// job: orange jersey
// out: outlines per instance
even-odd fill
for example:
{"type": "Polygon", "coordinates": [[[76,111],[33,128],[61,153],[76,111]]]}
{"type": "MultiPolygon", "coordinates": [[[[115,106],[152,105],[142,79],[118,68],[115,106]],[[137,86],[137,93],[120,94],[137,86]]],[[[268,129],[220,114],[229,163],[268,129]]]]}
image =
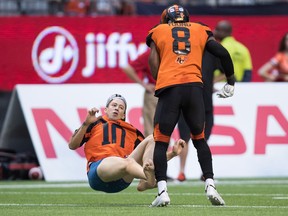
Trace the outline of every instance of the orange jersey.
{"type": "Polygon", "coordinates": [[[208,38],[213,35],[210,28],[204,25],[197,23],[188,22],[184,23],[179,23],[161,24],[150,30],[147,39],[148,46],[152,40],[155,44],[160,57],[160,64],[157,77],[156,86],[156,90],[174,85],[195,82],[202,82],[201,66],[202,62],[202,57],[206,43],[208,38]]]}
{"type": "Polygon", "coordinates": [[[90,125],[81,143],[82,146],[85,143],[84,149],[86,157],[88,163],[97,161],[110,156],[115,156],[119,157],[124,158],[131,154],[134,149],[144,138],[141,132],[137,130],[134,126],[124,121],[120,120],[117,121],[111,120],[110,121],[106,115],[101,117],[94,123],[90,125]]]}

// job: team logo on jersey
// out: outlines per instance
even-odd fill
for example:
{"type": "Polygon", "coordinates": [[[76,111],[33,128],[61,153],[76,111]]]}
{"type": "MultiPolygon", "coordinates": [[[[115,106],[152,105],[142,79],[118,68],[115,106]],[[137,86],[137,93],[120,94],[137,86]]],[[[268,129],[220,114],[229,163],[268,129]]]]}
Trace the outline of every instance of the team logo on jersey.
{"type": "Polygon", "coordinates": [[[181,55],[177,56],[177,57],[175,61],[176,62],[179,64],[182,64],[186,62],[187,60],[187,56],[181,55]]]}

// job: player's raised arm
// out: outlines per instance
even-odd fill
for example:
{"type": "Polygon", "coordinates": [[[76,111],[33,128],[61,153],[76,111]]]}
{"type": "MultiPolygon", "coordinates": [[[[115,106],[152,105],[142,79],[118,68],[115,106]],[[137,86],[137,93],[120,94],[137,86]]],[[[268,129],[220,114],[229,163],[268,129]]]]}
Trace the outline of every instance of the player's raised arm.
{"type": "Polygon", "coordinates": [[[70,149],[74,150],[80,147],[81,143],[89,125],[97,120],[97,118],[95,115],[95,114],[100,111],[96,108],[93,108],[88,111],[88,112],[85,120],[81,126],[75,131],[70,140],[68,144],[70,149]]]}
{"type": "Polygon", "coordinates": [[[150,43],[150,47],[151,51],[149,57],[149,64],[152,75],[155,80],[157,80],[159,66],[160,64],[160,60],[159,55],[157,51],[155,43],[153,41],[150,43]]]}

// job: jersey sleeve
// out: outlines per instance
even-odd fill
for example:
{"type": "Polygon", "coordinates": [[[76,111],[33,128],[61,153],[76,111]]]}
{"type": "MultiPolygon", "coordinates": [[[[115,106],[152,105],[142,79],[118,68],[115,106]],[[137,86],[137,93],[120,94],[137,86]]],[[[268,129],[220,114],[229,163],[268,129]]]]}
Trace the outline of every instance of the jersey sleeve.
{"type": "Polygon", "coordinates": [[[212,31],[209,26],[201,22],[196,22],[199,24],[204,28],[208,36],[207,41],[210,37],[214,37],[214,35],[212,31]]]}
{"type": "Polygon", "coordinates": [[[151,43],[153,40],[152,41],[152,36],[153,32],[149,32],[148,36],[146,38],[146,44],[149,48],[151,44],[151,43]]]}
{"type": "Polygon", "coordinates": [[[144,139],[144,137],[142,133],[137,129],[136,128],[137,138],[135,141],[135,143],[134,150],[144,139]]]}
{"type": "Polygon", "coordinates": [[[80,144],[80,146],[81,146],[87,142],[90,138],[91,136],[91,132],[94,127],[98,124],[101,122],[99,121],[105,121],[105,120],[101,118],[102,119],[99,119],[95,122],[89,125],[83,138],[80,144]]]}
{"type": "Polygon", "coordinates": [[[146,38],[146,44],[149,48],[152,41],[153,41],[152,37],[153,31],[154,33],[155,28],[159,26],[159,24],[158,24],[152,28],[148,33],[147,37],[146,38]]]}

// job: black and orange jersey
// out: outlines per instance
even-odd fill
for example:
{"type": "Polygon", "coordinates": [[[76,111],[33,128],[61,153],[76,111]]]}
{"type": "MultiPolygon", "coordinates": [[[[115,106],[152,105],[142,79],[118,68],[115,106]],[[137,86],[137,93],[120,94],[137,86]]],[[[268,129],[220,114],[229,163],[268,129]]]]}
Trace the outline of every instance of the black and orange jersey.
{"type": "Polygon", "coordinates": [[[156,86],[156,90],[171,86],[180,84],[198,82],[202,83],[202,77],[201,70],[202,58],[206,43],[209,37],[213,36],[213,34],[208,26],[199,23],[186,22],[182,23],[160,24],[150,30],[146,40],[147,45],[150,46],[152,40],[155,44],[160,57],[160,64],[157,77],[156,86]]]}
{"type": "Polygon", "coordinates": [[[113,120],[109,120],[105,114],[104,116],[100,117],[97,121],[89,126],[81,143],[81,145],[85,144],[84,148],[85,156],[86,154],[87,163],[97,161],[110,156],[115,156],[119,157],[124,158],[131,154],[134,149],[144,138],[144,137],[140,131],[130,124],[122,120],[115,121],[113,120]]]}

